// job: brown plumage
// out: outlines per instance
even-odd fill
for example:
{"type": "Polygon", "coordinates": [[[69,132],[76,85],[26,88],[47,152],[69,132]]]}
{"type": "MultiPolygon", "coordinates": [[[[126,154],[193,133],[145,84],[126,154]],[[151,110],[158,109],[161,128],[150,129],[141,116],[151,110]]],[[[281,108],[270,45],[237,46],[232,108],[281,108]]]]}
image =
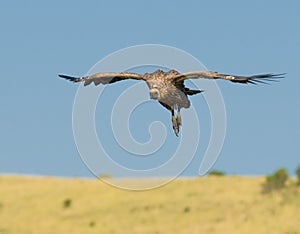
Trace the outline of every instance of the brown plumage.
{"type": "Polygon", "coordinates": [[[221,74],[217,72],[209,71],[190,72],[182,74],[175,70],[171,70],[166,72],[159,69],[152,73],[139,74],[128,72],[120,72],[98,73],[88,76],[78,78],[65,75],[58,75],[62,78],[75,82],[84,82],[84,86],[94,83],[95,85],[104,84],[109,84],[123,80],[130,79],[141,80],[146,81],[149,88],[150,98],[156,100],[167,109],[171,111],[172,115],[172,123],[175,134],[178,136],[181,123],[181,119],[180,110],[183,108],[190,108],[190,102],[188,98],[189,95],[194,95],[202,92],[202,90],[191,90],[184,85],[184,80],[189,79],[203,78],[212,79],[222,79],[231,81],[231,82],[248,84],[265,83],[271,81],[277,81],[278,78],[282,78],[284,74],[265,74],[249,76],[240,76],[221,74]],[[175,116],[175,110],[177,110],[177,116],[175,116]]]}

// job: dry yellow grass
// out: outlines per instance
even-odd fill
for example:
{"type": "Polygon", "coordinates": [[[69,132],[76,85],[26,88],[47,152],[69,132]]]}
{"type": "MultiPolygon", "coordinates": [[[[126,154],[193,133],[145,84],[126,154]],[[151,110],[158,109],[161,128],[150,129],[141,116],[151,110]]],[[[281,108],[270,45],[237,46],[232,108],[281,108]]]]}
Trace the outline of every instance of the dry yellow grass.
{"type": "Polygon", "coordinates": [[[300,192],[298,187],[294,187],[288,191],[266,195],[261,195],[261,184],[265,178],[249,178],[232,176],[185,179],[178,179],[163,187],[147,191],[138,192],[121,190],[105,184],[98,180],[23,177],[11,176],[0,176],[0,233],[81,233],[196,233],[300,233],[300,192]],[[64,207],[64,202],[67,198],[71,200],[70,207],[64,207]]]}

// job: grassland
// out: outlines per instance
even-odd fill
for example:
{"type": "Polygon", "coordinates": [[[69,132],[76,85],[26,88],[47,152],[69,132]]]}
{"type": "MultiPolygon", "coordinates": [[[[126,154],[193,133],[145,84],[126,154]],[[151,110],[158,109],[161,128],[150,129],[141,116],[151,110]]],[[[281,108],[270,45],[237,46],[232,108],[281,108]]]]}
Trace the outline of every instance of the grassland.
{"type": "Polygon", "coordinates": [[[138,192],[121,190],[105,184],[99,180],[69,179],[53,178],[49,177],[41,178],[10,176],[0,176],[0,233],[50,233],[139,233],[273,233],[300,233],[300,187],[295,186],[291,180],[289,187],[283,191],[266,195],[261,193],[261,185],[265,178],[249,178],[233,176],[184,179],[178,179],[163,187],[147,191],[138,192]]]}

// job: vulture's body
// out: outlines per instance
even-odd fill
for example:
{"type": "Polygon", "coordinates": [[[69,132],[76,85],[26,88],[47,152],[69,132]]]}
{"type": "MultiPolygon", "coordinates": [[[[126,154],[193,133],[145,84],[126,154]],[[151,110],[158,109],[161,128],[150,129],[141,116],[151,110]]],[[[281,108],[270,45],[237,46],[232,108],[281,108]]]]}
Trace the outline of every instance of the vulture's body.
{"type": "Polygon", "coordinates": [[[174,131],[177,137],[178,136],[181,123],[181,119],[180,110],[183,108],[190,108],[190,103],[188,96],[200,93],[203,90],[191,90],[184,85],[184,80],[189,79],[203,78],[212,79],[223,79],[238,83],[249,83],[253,84],[260,83],[265,83],[269,81],[276,81],[276,79],[281,78],[283,74],[265,74],[249,76],[238,76],[222,74],[217,72],[207,71],[192,72],[181,74],[177,70],[172,70],[165,72],[159,69],[152,73],[139,74],[128,72],[120,72],[98,73],[88,76],[78,78],[65,75],[58,75],[61,77],[74,82],[84,82],[84,86],[94,83],[95,85],[104,84],[109,84],[123,80],[128,79],[142,80],[146,82],[149,88],[150,98],[157,100],[166,108],[172,112],[172,122],[174,131]],[[175,110],[177,110],[177,116],[175,116],[175,110]]]}

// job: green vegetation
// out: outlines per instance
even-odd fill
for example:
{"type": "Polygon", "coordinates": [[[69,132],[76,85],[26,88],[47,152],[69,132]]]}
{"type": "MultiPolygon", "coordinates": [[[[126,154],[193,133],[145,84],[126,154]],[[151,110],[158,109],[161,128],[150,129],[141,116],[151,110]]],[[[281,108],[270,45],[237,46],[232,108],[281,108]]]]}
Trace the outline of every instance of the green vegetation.
{"type": "Polygon", "coordinates": [[[107,173],[106,173],[99,175],[98,178],[101,179],[108,179],[112,178],[112,175],[107,173]]]}
{"type": "Polygon", "coordinates": [[[188,206],[186,206],[183,211],[185,213],[191,212],[190,211],[190,207],[188,206]]]}
{"type": "Polygon", "coordinates": [[[63,203],[63,207],[66,208],[70,207],[72,203],[72,200],[68,198],[66,199],[65,199],[63,203]]]}
{"type": "Polygon", "coordinates": [[[224,176],[227,174],[225,172],[217,170],[214,170],[208,173],[210,174],[207,175],[212,176],[224,176]]]}
{"type": "Polygon", "coordinates": [[[262,192],[265,193],[269,193],[276,190],[280,190],[285,187],[285,184],[289,177],[288,172],[283,168],[282,168],[278,170],[273,174],[268,176],[267,175],[265,183],[263,184],[263,188],[262,192]]]}
{"type": "Polygon", "coordinates": [[[300,184],[300,167],[299,165],[296,171],[297,177],[298,182],[297,182],[299,186],[300,184]]]}
{"type": "MultiPolygon", "coordinates": [[[[139,192],[122,190],[108,185],[97,179],[92,180],[78,179],[40,178],[5,176],[0,176],[0,201],[2,205],[0,212],[0,234],[21,233],[39,234],[44,233],[116,233],[130,233],[134,234],[153,233],[189,233],[193,234],[200,233],[300,233],[300,190],[293,179],[288,180],[284,189],[277,193],[272,193],[267,196],[261,193],[261,184],[265,182],[265,177],[250,178],[234,176],[212,176],[197,178],[184,178],[178,179],[160,188],[139,192]],[[64,208],[65,201],[71,200],[69,208],[64,208]]],[[[132,180],[127,183],[143,183],[143,180],[132,180]]]]}
{"type": "Polygon", "coordinates": [[[92,220],[89,224],[90,227],[94,227],[95,226],[95,222],[93,221],[92,220]]]}

